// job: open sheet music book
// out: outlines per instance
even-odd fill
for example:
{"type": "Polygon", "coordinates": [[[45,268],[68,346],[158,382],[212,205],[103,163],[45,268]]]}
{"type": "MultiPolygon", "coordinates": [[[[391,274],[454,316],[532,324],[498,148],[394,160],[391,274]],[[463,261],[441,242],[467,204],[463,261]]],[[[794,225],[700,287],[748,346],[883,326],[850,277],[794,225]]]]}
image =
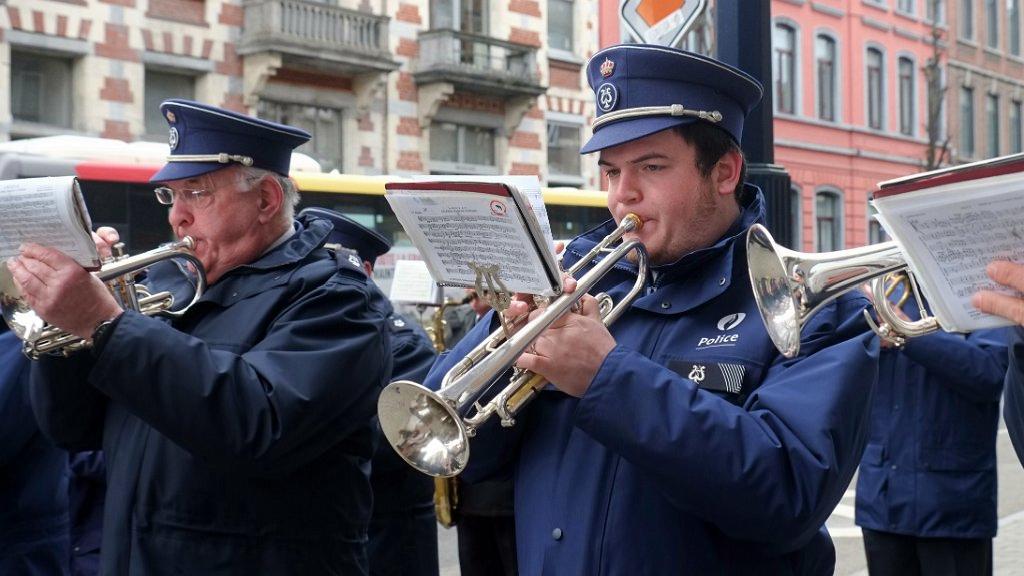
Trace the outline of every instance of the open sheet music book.
{"type": "Polygon", "coordinates": [[[878,210],[881,223],[903,251],[929,303],[931,311],[947,331],[963,332],[1009,325],[1010,321],[978,312],[970,303],[971,295],[982,289],[1013,293],[994,284],[985,273],[986,264],[997,259],[1024,262],[1024,153],[929,172],[880,183],[872,203],[878,210]]]}
{"type": "Polygon", "coordinates": [[[74,177],[50,177],[0,181],[0,263],[18,255],[20,244],[33,243],[58,249],[75,260],[84,267],[95,268],[101,263],[97,249],[91,235],[92,224],[78,182],[74,177]]]}
{"type": "Polygon", "coordinates": [[[474,287],[477,281],[477,269],[496,266],[497,276],[508,291],[553,296],[561,293],[561,276],[555,257],[549,224],[543,206],[539,184],[534,177],[459,177],[439,176],[429,181],[408,181],[387,183],[385,196],[403,227],[423,257],[434,280],[441,286],[474,287]]]}

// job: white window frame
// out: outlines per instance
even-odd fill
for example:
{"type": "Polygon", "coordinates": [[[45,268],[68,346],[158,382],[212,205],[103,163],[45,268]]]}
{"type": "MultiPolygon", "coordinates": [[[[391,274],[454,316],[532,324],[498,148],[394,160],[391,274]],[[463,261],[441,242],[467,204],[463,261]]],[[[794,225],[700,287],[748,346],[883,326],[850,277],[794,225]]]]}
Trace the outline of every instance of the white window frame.
{"type": "Polygon", "coordinates": [[[843,118],[842,111],[843,76],[842,71],[842,47],[838,35],[830,29],[821,29],[815,30],[814,41],[814,61],[813,65],[814,71],[815,109],[815,118],[832,123],[841,123],[843,118]],[[818,105],[821,97],[819,88],[820,84],[818,76],[817,56],[816,52],[818,37],[826,37],[834,43],[835,53],[833,76],[833,96],[834,116],[833,120],[823,120],[819,115],[818,105]]]}
{"type": "MultiPolygon", "coordinates": [[[[545,113],[545,135],[546,133],[547,124],[552,123],[563,125],[569,125],[578,127],[580,132],[580,142],[582,146],[584,139],[584,128],[586,124],[585,118],[581,116],[559,112],[550,111],[545,113]]],[[[547,181],[550,186],[565,185],[575,187],[581,187],[586,184],[586,180],[583,174],[584,170],[584,163],[581,158],[579,175],[553,174],[548,168],[547,181]]],[[[547,148],[545,144],[545,159],[547,159],[547,148]]],[[[550,162],[545,164],[550,166],[550,162]]]]}
{"type": "Polygon", "coordinates": [[[884,46],[870,41],[865,47],[863,52],[864,58],[863,68],[864,80],[864,124],[868,129],[886,133],[888,125],[888,81],[887,53],[884,46]],[[870,107],[871,92],[869,74],[869,53],[873,50],[877,50],[880,54],[881,69],[879,76],[881,84],[880,89],[880,127],[876,128],[871,126],[870,107]]]}
{"type": "Polygon", "coordinates": [[[916,57],[913,53],[905,52],[897,54],[895,71],[896,81],[896,93],[898,101],[898,109],[897,107],[899,122],[898,130],[901,135],[911,137],[916,137],[919,132],[919,114],[918,110],[919,94],[918,69],[916,57]],[[910,64],[910,109],[909,113],[910,117],[910,132],[905,134],[902,130],[902,118],[903,96],[900,91],[901,89],[900,64],[907,60],[910,64]]]}
{"type": "Polygon", "coordinates": [[[819,217],[817,204],[819,196],[829,196],[834,198],[837,206],[837,213],[834,218],[836,222],[837,238],[837,246],[833,247],[833,250],[839,250],[843,249],[845,245],[844,206],[844,198],[843,191],[838,188],[833,186],[826,185],[817,187],[814,192],[813,203],[814,225],[814,251],[818,252],[822,251],[821,247],[818,242],[819,234],[819,227],[818,223],[819,217]]]}
{"type": "Polygon", "coordinates": [[[789,18],[779,17],[772,20],[772,49],[771,58],[773,71],[771,84],[773,105],[774,111],[780,114],[798,116],[802,116],[802,46],[801,39],[802,35],[799,23],[789,18]],[[775,91],[776,86],[775,53],[774,43],[776,28],[781,25],[788,27],[793,30],[794,36],[793,65],[793,113],[780,111],[779,104],[775,91]]]}

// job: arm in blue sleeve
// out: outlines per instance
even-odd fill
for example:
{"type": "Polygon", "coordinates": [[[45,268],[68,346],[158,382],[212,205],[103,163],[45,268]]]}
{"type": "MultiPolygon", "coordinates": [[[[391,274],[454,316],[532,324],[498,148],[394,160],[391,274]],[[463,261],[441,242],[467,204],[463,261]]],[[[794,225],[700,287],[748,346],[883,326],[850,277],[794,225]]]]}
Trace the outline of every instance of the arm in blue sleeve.
{"type": "Polygon", "coordinates": [[[0,469],[10,464],[39,430],[34,420],[28,398],[28,360],[21,353],[21,342],[8,331],[0,335],[0,440],[0,469]]]}
{"type": "Polygon", "coordinates": [[[834,306],[818,313],[802,344],[801,356],[790,361],[778,357],[744,407],[735,406],[637,353],[618,346],[609,356],[577,409],[576,425],[651,476],[669,500],[678,507],[711,522],[730,537],[758,542],[775,550],[796,548],[814,536],[843,495],[858,464],[867,436],[867,418],[872,388],[877,376],[878,343],[856,312],[838,315],[834,306]]]}
{"type": "Polygon", "coordinates": [[[1004,416],[1010,438],[1020,461],[1024,465],[1024,327],[1016,327],[1011,330],[1009,340],[1008,369],[1005,381],[1004,416]]]}
{"type": "Polygon", "coordinates": [[[158,320],[127,311],[112,332],[90,376],[90,382],[167,437],[210,466],[242,471],[254,475],[285,474],[311,461],[372,420],[381,386],[390,376],[392,359],[385,321],[389,308],[381,296],[363,280],[351,278],[340,272],[329,281],[297,299],[277,315],[260,341],[243,353],[218,348],[158,320]]]}
{"type": "Polygon", "coordinates": [[[60,447],[72,451],[101,449],[102,445],[104,421],[108,398],[88,383],[87,376],[92,368],[94,361],[90,353],[79,353],[67,358],[46,356],[32,362],[30,379],[31,405],[40,429],[60,447]]]}
{"type": "Polygon", "coordinates": [[[427,336],[416,331],[411,331],[399,337],[394,334],[392,340],[394,363],[394,367],[391,381],[408,380],[421,383],[428,373],[436,358],[436,354],[433,349],[427,336]]]}
{"type": "MultiPolygon", "coordinates": [[[[459,476],[460,480],[471,483],[498,477],[508,477],[525,429],[529,424],[524,419],[531,409],[527,404],[514,427],[504,428],[497,423],[498,418],[494,417],[478,429],[476,435],[470,440],[470,459],[466,470],[459,476]]],[[[474,348],[490,334],[491,321],[494,317],[493,312],[488,312],[453,349],[440,355],[427,376],[424,385],[433,390],[438,390],[446,374],[474,348]]],[[[502,375],[497,382],[483,397],[485,402],[508,383],[508,375],[502,375]]],[[[475,409],[463,409],[463,416],[468,411],[475,412],[475,409]]]]}
{"type": "Polygon", "coordinates": [[[1007,367],[1006,330],[980,330],[966,336],[941,331],[908,340],[903,350],[907,357],[921,365],[937,379],[956,392],[975,402],[998,402],[1002,389],[1007,367]]]}

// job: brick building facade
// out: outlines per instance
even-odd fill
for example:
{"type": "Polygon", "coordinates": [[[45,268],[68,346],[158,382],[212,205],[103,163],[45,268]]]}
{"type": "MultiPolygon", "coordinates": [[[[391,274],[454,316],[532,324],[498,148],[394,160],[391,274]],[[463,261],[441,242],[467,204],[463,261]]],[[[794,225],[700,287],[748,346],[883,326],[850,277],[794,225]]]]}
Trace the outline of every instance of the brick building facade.
{"type": "Polygon", "coordinates": [[[466,173],[471,174],[538,174],[546,184],[598,187],[596,163],[579,159],[577,152],[594,112],[581,68],[597,47],[597,0],[10,0],[0,7],[0,140],[69,133],[132,140],[164,140],[166,130],[156,108],[167,97],[186,97],[303,127],[315,136],[303,151],[318,159],[325,169],[360,174],[466,173]]]}

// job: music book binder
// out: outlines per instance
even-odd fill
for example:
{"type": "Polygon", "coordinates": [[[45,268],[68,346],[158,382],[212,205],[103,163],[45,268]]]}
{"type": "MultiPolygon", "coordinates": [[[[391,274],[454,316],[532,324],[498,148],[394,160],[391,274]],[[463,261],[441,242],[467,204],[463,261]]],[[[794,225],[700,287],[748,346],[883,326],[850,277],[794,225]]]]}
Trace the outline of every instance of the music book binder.
{"type": "Polygon", "coordinates": [[[551,297],[560,294],[562,289],[561,274],[549,241],[543,233],[543,227],[529,201],[510,176],[509,181],[473,181],[463,180],[405,181],[387,183],[385,197],[414,245],[420,252],[434,280],[441,286],[472,288],[477,284],[477,269],[496,266],[498,277],[510,293],[519,292],[551,297]]]}
{"type": "Polygon", "coordinates": [[[979,290],[992,290],[1013,294],[1010,290],[998,286],[988,278],[984,268],[993,260],[1024,262],[1024,153],[926,172],[879,183],[872,202],[879,214],[879,221],[903,252],[922,289],[932,311],[946,331],[963,332],[1009,325],[1008,320],[980,313],[970,305],[970,297],[979,290]]]}

